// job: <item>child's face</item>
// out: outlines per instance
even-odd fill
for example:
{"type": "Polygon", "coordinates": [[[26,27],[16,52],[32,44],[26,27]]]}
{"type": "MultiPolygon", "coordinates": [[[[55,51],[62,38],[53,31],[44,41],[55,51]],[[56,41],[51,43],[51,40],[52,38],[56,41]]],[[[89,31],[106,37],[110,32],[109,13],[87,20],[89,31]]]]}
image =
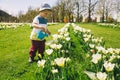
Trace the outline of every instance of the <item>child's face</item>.
{"type": "Polygon", "coordinates": [[[44,17],[48,17],[46,16],[49,15],[51,11],[47,10],[45,10],[41,12],[42,15],[40,16],[44,17]]]}

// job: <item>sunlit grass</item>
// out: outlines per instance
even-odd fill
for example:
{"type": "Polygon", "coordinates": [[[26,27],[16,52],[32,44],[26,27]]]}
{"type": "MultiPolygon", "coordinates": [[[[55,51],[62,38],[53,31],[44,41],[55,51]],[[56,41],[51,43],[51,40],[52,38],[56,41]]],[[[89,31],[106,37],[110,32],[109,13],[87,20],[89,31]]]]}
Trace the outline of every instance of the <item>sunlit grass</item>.
{"type": "Polygon", "coordinates": [[[85,28],[86,29],[90,29],[92,34],[94,34],[95,37],[103,37],[103,40],[105,40],[105,43],[106,47],[119,48],[120,48],[120,29],[116,28],[108,27],[98,26],[97,24],[87,23],[82,23],[78,24],[79,26],[85,28]]]}
{"type": "MultiPolygon", "coordinates": [[[[12,80],[16,79],[23,80],[35,80],[35,76],[33,75],[37,67],[36,63],[33,63],[33,65],[29,64],[28,65],[29,49],[31,44],[30,41],[29,37],[32,29],[31,29],[29,25],[28,27],[26,24],[26,26],[17,28],[15,29],[10,29],[0,30],[0,73],[1,77],[0,75],[0,80],[6,80],[8,79],[12,80]]],[[[56,33],[58,29],[62,28],[64,24],[59,24],[55,25],[48,25],[48,27],[53,35],[54,34],[56,33]]],[[[46,39],[49,40],[50,40],[51,36],[50,37],[46,39]]]]}

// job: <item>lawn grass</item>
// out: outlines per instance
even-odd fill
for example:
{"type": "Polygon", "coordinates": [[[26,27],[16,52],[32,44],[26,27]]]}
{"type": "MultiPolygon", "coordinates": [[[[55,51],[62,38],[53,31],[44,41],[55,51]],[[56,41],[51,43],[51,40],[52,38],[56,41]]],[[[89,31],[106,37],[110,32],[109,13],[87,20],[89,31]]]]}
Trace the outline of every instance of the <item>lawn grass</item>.
{"type": "Polygon", "coordinates": [[[97,22],[96,24],[94,23],[80,23],[76,24],[80,26],[81,27],[82,27],[86,29],[90,29],[92,34],[94,34],[95,37],[103,37],[103,40],[105,40],[105,46],[108,47],[116,48],[120,48],[120,28],[118,28],[106,27],[104,26],[105,27],[101,26],[97,25],[97,22]]]}
{"type": "MultiPolygon", "coordinates": [[[[32,63],[36,65],[34,65],[28,64],[28,57],[30,45],[31,45],[29,37],[32,29],[31,29],[29,25],[28,27],[26,24],[26,26],[17,28],[16,29],[12,29],[0,30],[0,80],[18,80],[16,79],[21,80],[35,80],[35,76],[32,74],[34,73],[36,68],[37,68],[37,64],[36,63],[32,63]],[[34,76],[31,76],[32,75],[34,76]]],[[[50,30],[52,34],[55,34],[56,33],[58,29],[62,28],[65,25],[63,24],[58,24],[56,25],[49,25],[48,27],[50,30]]],[[[50,36],[47,40],[48,40],[52,37],[50,36]]]]}

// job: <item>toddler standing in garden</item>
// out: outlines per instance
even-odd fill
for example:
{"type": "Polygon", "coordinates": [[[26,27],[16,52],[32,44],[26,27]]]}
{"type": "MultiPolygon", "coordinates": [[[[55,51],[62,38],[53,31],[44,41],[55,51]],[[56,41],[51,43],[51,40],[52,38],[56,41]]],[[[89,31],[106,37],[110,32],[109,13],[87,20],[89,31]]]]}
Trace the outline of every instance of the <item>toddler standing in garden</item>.
{"type": "Polygon", "coordinates": [[[47,20],[46,19],[47,15],[51,12],[51,8],[49,4],[45,3],[43,4],[42,4],[40,8],[40,12],[39,15],[38,15],[34,18],[32,23],[33,29],[31,33],[30,38],[32,45],[30,49],[29,56],[29,62],[33,62],[34,60],[35,55],[36,57],[36,53],[38,50],[38,60],[42,60],[41,59],[44,55],[45,48],[45,44],[46,40],[44,38],[49,35],[51,34],[47,28],[47,20]]]}

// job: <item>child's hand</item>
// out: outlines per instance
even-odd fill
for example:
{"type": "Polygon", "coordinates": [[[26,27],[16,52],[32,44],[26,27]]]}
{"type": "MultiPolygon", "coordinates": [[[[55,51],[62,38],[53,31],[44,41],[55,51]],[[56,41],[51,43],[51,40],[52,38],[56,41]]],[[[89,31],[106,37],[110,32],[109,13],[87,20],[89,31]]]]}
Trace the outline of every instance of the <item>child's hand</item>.
{"type": "Polygon", "coordinates": [[[45,28],[41,27],[41,30],[44,32],[46,32],[45,28]]]}
{"type": "Polygon", "coordinates": [[[50,35],[52,33],[48,31],[46,32],[50,35]]]}

